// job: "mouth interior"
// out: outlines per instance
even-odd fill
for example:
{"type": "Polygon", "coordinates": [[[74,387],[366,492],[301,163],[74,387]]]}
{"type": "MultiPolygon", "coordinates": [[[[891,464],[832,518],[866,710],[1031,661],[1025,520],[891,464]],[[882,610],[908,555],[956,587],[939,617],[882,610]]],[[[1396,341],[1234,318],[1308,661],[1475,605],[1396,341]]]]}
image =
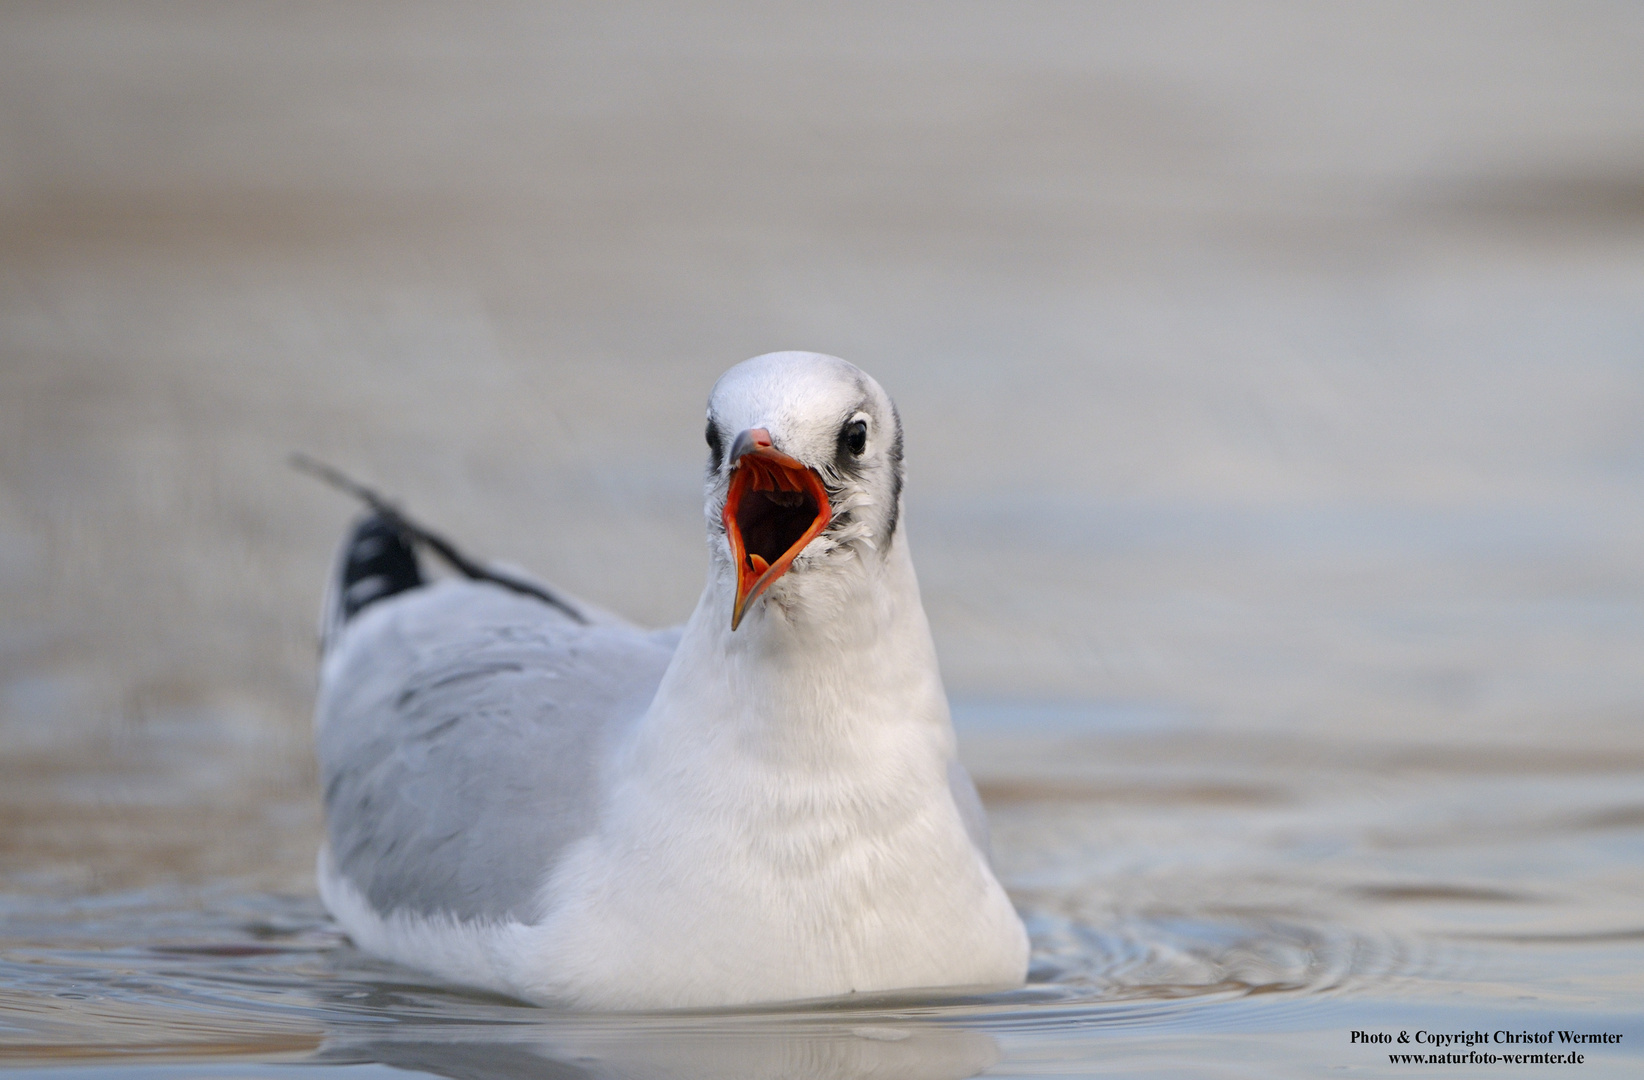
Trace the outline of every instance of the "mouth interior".
{"type": "Polygon", "coordinates": [[[745,454],[735,467],[722,516],[737,569],[737,597],[731,618],[733,632],[755,599],[790,567],[800,551],[826,527],[832,515],[826,491],[818,475],[797,461],[769,448],[745,454]]]}
{"type": "Polygon", "coordinates": [[[772,461],[749,457],[737,466],[749,474],[734,511],[734,521],[742,542],[744,569],[760,574],[796,547],[820,518],[820,508],[803,477],[792,475],[797,471],[772,461]]]}

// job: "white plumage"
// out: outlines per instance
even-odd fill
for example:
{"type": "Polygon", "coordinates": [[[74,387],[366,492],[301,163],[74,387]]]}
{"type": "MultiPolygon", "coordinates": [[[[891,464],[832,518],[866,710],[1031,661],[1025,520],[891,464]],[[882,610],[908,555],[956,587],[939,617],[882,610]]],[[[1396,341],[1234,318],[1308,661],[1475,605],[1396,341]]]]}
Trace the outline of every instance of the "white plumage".
{"type": "Polygon", "coordinates": [[[581,1009],[643,1009],[734,1005],[912,988],[1017,986],[1026,978],[1026,932],[990,867],[981,804],[957,760],[946,700],[900,517],[901,433],[894,408],[877,383],[844,361],[809,353],[779,353],[748,360],[722,377],[709,400],[709,578],[683,631],[651,634],[606,618],[582,624],[544,604],[485,583],[449,581],[405,590],[366,607],[335,632],[323,665],[316,723],[329,821],[318,877],[326,905],[361,948],[460,982],[581,1009]]]}

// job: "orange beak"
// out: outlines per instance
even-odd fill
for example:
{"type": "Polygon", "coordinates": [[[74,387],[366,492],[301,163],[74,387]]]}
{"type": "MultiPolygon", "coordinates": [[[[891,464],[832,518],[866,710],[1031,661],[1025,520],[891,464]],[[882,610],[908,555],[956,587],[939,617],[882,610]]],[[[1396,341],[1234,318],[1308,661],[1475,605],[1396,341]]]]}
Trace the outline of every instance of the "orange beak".
{"type": "Polygon", "coordinates": [[[730,452],[731,478],[723,513],[723,522],[737,572],[736,597],[731,624],[734,631],[754,601],[787,570],[806,545],[824,530],[832,517],[827,493],[817,473],[793,458],[774,449],[768,430],[754,427],[738,435],[730,452]]]}

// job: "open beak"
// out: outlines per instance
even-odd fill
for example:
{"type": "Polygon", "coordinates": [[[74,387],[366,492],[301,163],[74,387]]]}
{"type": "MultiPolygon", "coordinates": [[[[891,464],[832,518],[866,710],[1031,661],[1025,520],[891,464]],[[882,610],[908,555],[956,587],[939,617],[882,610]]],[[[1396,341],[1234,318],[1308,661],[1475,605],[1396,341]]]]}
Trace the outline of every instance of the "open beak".
{"type": "Polygon", "coordinates": [[[797,460],[774,449],[769,432],[761,427],[743,431],[734,441],[730,454],[731,479],[723,512],[723,522],[737,572],[736,598],[731,621],[733,632],[753,602],[790,567],[800,551],[826,527],[831,518],[831,508],[820,476],[797,460]]]}

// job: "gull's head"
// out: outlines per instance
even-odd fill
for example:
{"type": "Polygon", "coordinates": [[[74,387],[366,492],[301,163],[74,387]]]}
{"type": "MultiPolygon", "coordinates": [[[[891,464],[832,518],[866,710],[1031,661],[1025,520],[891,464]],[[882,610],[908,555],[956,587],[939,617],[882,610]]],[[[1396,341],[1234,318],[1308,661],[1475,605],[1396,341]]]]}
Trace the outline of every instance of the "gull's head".
{"type": "Polygon", "coordinates": [[[887,552],[897,525],[902,482],[902,436],[896,409],[879,384],[855,366],[829,355],[782,351],[755,357],[732,368],[717,381],[708,401],[706,436],[708,446],[707,507],[712,549],[733,576],[735,599],[729,617],[734,631],[753,605],[786,575],[795,580],[887,552]]]}

